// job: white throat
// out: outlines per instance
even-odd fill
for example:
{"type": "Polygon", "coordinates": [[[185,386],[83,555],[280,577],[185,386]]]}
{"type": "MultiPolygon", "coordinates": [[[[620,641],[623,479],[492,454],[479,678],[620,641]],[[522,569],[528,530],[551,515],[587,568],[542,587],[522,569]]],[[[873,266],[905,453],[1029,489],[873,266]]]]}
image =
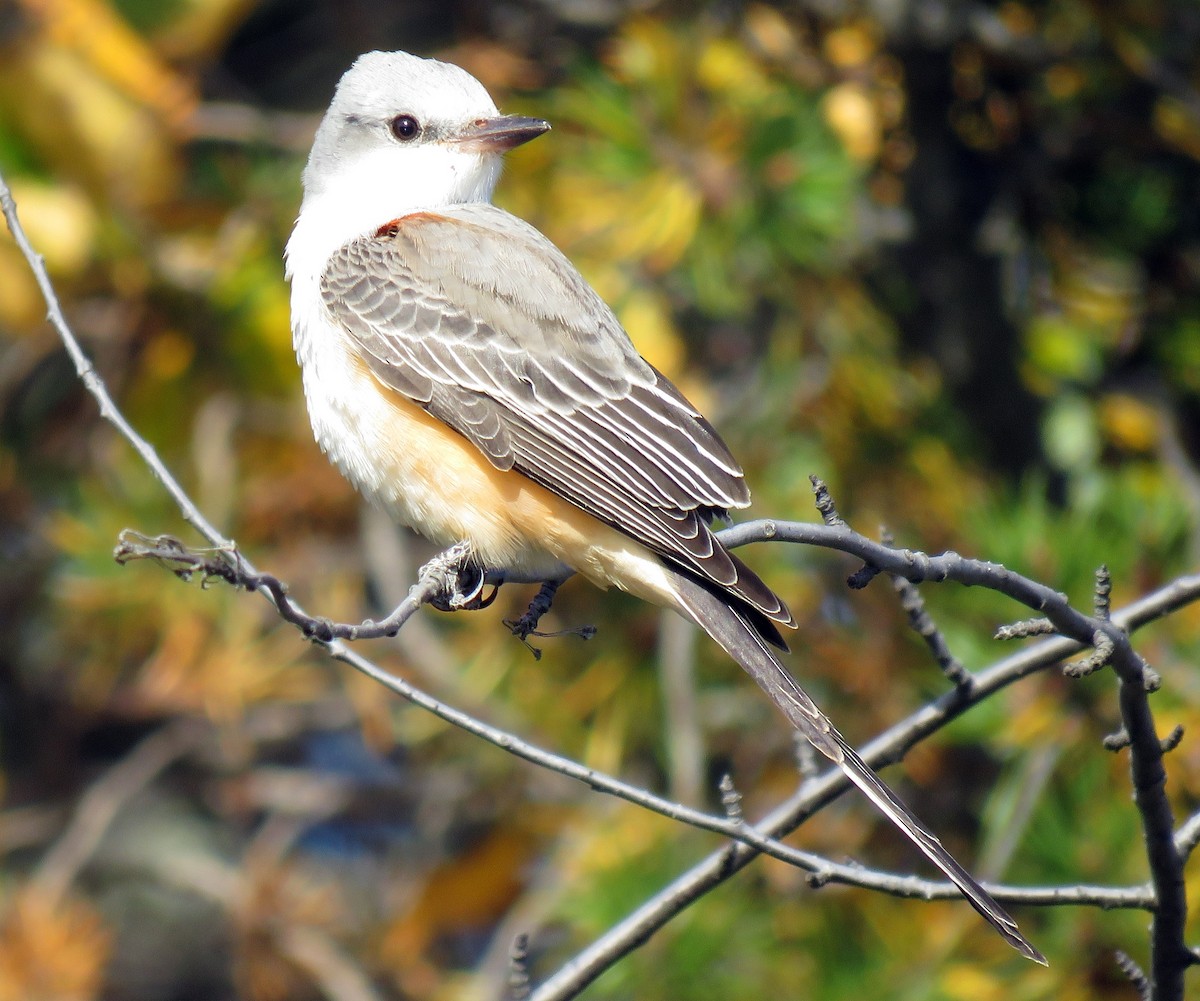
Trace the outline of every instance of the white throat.
{"type": "Polygon", "coordinates": [[[306,190],[301,209],[285,252],[287,276],[294,282],[316,281],[330,256],[349,241],[374,232],[395,218],[417,211],[434,211],[451,205],[490,201],[503,166],[499,154],[480,155],[433,144],[418,148],[383,148],[358,156],[348,162],[342,162],[327,176],[317,179],[305,176],[306,190]]]}

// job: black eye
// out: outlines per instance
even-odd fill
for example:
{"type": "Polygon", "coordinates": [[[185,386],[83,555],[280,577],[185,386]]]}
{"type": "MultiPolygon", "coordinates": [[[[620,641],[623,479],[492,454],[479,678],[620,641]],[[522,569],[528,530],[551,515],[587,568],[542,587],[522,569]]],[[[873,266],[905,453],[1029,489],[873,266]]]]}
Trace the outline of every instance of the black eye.
{"type": "Polygon", "coordinates": [[[396,138],[403,142],[410,141],[419,135],[421,128],[420,124],[413,116],[406,114],[395,116],[389,123],[391,131],[396,138]]]}

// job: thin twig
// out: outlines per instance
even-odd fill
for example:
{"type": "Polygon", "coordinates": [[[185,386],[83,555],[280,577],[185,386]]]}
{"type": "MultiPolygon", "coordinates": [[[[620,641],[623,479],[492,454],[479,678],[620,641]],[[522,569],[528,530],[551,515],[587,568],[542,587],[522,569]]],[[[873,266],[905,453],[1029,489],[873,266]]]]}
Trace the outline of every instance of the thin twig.
{"type": "MultiPolygon", "coordinates": [[[[969,687],[972,683],[971,675],[950,648],[944,635],[928,612],[924,599],[916,585],[901,577],[893,576],[891,582],[899,598],[910,628],[920,636],[946,678],[957,687],[969,687]]],[[[889,531],[881,533],[883,545],[892,546],[894,542],[889,531]]]]}
{"type": "MultiPolygon", "coordinates": [[[[422,567],[408,596],[385,618],[377,622],[369,619],[355,624],[335,623],[327,619],[310,616],[290,597],[288,586],[272,574],[253,570],[235,545],[206,549],[188,547],[171,535],[146,536],[129,528],[121,532],[113,557],[120,565],[139,560],[149,560],[159,564],[185,581],[199,575],[203,585],[216,578],[246,591],[267,593],[283,619],[299,628],[306,637],[326,644],[336,639],[354,640],[391,637],[426,603],[448,608],[470,606],[471,597],[463,593],[461,582],[470,549],[464,542],[449,548],[422,567]]],[[[481,578],[475,570],[476,582],[481,578]]]]}
{"type": "Polygon", "coordinates": [[[1200,842],[1200,810],[1190,816],[1177,830],[1174,837],[1176,849],[1183,858],[1187,860],[1200,842]]]}
{"type": "Polygon", "coordinates": [[[1153,995],[1152,986],[1140,966],[1125,952],[1118,950],[1115,955],[1118,966],[1128,979],[1135,990],[1140,1001],[1150,1001],[1153,995]]]}

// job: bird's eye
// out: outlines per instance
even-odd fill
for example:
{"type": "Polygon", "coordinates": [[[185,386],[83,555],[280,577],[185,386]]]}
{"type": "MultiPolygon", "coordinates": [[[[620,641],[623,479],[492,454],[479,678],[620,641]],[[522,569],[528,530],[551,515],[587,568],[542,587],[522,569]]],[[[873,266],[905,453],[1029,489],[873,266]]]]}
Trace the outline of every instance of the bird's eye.
{"type": "Polygon", "coordinates": [[[421,130],[420,123],[411,115],[403,114],[395,117],[389,123],[392,134],[400,141],[407,142],[417,137],[421,130]]]}

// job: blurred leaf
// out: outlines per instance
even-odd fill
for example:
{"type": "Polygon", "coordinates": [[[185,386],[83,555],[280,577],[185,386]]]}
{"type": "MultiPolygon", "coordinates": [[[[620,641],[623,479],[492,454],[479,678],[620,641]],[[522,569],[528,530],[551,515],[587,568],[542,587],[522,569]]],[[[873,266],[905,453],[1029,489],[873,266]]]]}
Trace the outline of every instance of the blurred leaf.
{"type": "Polygon", "coordinates": [[[104,0],[17,0],[27,9],[42,31],[46,45],[78,55],[102,79],[140,106],[152,110],[166,123],[179,128],[194,110],[195,98],[191,86],[166,65],[104,0]]]}
{"type": "Polygon", "coordinates": [[[21,47],[0,60],[0,97],[8,106],[13,119],[37,146],[44,159],[62,166],[63,170],[123,206],[139,210],[160,204],[175,191],[178,178],[176,151],[163,122],[118,91],[73,50],[41,45],[21,47]]]}
{"type": "Polygon", "coordinates": [[[1064,469],[1083,469],[1093,466],[1100,452],[1100,439],[1094,413],[1090,404],[1080,396],[1064,396],[1056,400],[1047,414],[1044,426],[1044,438],[1047,455],[1055,464],[1064,469]]]}
{"type": "Polygon", "coordinates": [[[34,999],[90,999],[100,996],[104,972],[112,946],[112,935],[92,906],[81,899],[51,900],[34,885],[26,885],[10,895],[0,919],[0,1001],[30,1001],[34,999]]]}

